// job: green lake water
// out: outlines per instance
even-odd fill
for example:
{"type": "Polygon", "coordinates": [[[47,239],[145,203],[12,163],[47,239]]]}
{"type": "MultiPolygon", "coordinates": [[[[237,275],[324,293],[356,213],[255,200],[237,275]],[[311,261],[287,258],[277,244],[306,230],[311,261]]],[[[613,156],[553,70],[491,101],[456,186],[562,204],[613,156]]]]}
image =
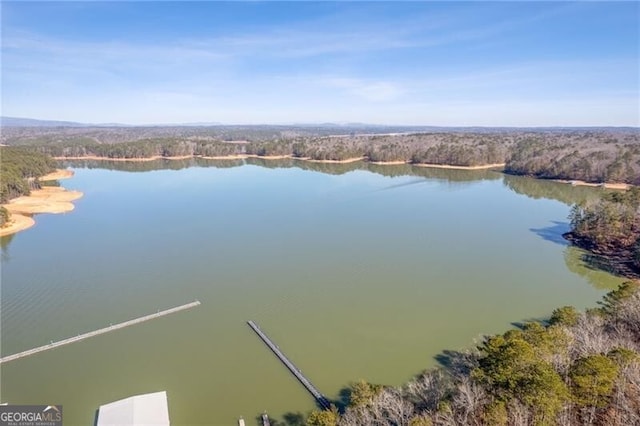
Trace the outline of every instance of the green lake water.
{"type": "Polygon", "coordinates": [[[331,165],[286,161],[208,162],[194,161],[123,164],[76,163],[76,175],[62,185],[85,192],[72,213],[36,216],[36,227],[2,240],[1,351],[3,356],[195,300],[202,306],[1,365],[0,402],[19,404],[64,404],[65,425],[92,425],[97,406],[136,394],[167,390],[172,425],[235,425],[241,415],[251,424],[264,409],[277,418],[288,412],[307,412],[315,406],[311,397],[245,324],[253,318],[323,393],[334,399],[347,384],[360,379],[396,386],[436,363],[439,354],[472,346],[481,335],[505,331],[516,321],[545,318],[558,306],[589,307],[623,280],[586,266],[581,250],[567,246],[562,239],[571,203],[596,196],[599,190],[509,176],[491,171],[477,172],[363,164],[331,165]]]}

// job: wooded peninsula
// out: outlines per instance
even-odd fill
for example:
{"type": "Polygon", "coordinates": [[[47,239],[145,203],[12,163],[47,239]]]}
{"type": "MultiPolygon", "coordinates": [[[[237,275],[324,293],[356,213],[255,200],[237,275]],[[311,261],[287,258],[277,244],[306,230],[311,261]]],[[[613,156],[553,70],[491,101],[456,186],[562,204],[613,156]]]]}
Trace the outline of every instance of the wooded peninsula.
{"type": "Polygon", "coordinates": [[[58,163],[50,156],[19,147],[10,147],[2,146],[0,150],[0,235],[7,235],[29,228],[35,223],[31,215],[37,213],[59,213],[69,211],[73,209],[72,201],[83,196],[79,191],[68,191],[58,185],[57,180],[72,176],[73,172],[66,170],[56,170],[58,163]]]}
{"type": "MultiPolygon", "coordinates": [[[[24,195],[29,195],[33,189],[40,189],[42,185],[38,178],[55,170],[57,162],[47,155],[20,148],[13,148],[3,147],[0,151],[0,204],[6,203],[12,199],[24,195]]],[[[10,215],[6,208],[0,206],[0,226],[4,226],[8,221],[10,215]]]]}

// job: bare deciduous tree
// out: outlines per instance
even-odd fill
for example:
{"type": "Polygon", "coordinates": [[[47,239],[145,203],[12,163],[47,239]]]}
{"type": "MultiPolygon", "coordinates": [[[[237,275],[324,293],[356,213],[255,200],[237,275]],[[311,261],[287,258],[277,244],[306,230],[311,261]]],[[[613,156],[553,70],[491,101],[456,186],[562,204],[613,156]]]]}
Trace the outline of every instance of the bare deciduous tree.
{"type": "Polygon", "coordinates": [[[447,395],[451,388],[450,380],[441,369],[437,369],[425,372],[406,384],[404,390],[407,397],[415,405],[418,410],[425,411],[436,411],[439,402],[447,395]]]}

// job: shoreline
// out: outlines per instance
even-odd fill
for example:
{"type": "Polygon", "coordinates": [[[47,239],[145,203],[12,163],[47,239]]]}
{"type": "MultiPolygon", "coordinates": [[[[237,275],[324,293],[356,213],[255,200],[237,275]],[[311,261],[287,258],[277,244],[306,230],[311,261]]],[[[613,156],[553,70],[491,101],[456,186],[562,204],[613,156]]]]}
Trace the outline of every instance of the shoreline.
{"type": "MultiPolygon", "coordinates": [[[[68,213],[76,208],[72,202],[82,197],[83,193],[79,191],[71,190],[61,187],[43,187],[43,188],[31,191],[30,195],[25,195],[11,199],[7,203],[1,204],[11,215],[7,224],[0,228],[0,236],[10,235],[29,228],[35,225],[35,220],[31,215],[44,213],[53,214],[68,213]]],[[[74,175],[74,171],[61,169],[40,177],[39,180],[47,181],[70,178],[74,175]]]]}
{"type": "Polygon", "coordinates": [[[593,183],[580,180],[551,179],[552,181],[560,183],[569,184],[573,186],[602,187],[608,189],[622,190],[626,190],[630,189],[633,185],[624,183],[612,183],[614,182],[608,183],[607,182],[601,183],[593,183]]]}
{"type": "Polygon", "coordinates": [[[367,161],[371,164],[378,165],[405,165],[409,164],[409,165],[413,164],[408,161],[402,160],[399,160],[395,161],[367,161]]]}
{"type": "Polygon", "coordinates": [[[35,221],[32,217],[16,213],[14,214],[12,213],[6,225],[0,228],[0,237],[2,237],[16,233],[30,228],[35,225],[35,221]]]}
{"type": "Polygon", "coordinates": [[[38,178],[39,181],[52,181],[59,180],[68,179],[73,177],[75,173],[73,170],[65,169],[59,169],[55,171],[47,174],[38,178]]]}
{"type": "Polygon", "coordinates": [[[187,156],[156,156],[140,158],[115,158],[95,156],[76,156],[52,157],[56,160],[61,161],[85,160],[100,161],[131,162],[146,162],[160,160],[182,160],[196,158],[215,160],[241,160],[251,158],[270,160],[290,159],[315,163],[338,164],[346,164],[361,161],[376,165],[411,165],[421,167],[452,169],[469,170],[477,170],[490,169],[504,167],[506,163],[498,163],[474,166],[469,166],[423,163],[413,163],[404,160],[390,161],[368,161],[366,157],[355,157],[342,160],[325,160],[313,159],[309,157],[296,157],[290,154],[284,155],[261,156],[254,154],[236,154],[238,155],[218,156],[186,155],[187,156]]]}
{"type": "MultiPolygon", "coordinates": [[[[292,155],[281,155],[263,156],[252,154],[236,154],[238,155],[218,156],[205,156],[197,155],[175,156],[156,156],[141,158],[114,158],[94,156],[83,156],[51,157],[56,160],[61,161],[70,160],[68,161],[79,160],[126,162],[146,162],[160,160],[175,160],[196,159],[198,158],[208,160],[242,160],[252,158],[268,160],[277,160],[288,159],[302,161],[313,163],[336,164],[346,164],[361,161],[375,165],[408,165],[418,167],[457,170],[469,170],[469,171],[480,170],[503,169],[499,171],[504,172],[505,163],[496,163],[472,166],[426,163],[413,163],[404,160],[388,161],[370,161],[365,157],[356,157],[343,160],[319,160],[308,157],[295,157],[292,155]]],[[[602,187],[606,189],[621,190],[627,190],[634,186],[631,184],[615,182],[593,183],[580,180],[550,179],[542,179],[577,186],[602,187]]],[[[540,179],[533,176],[527,176],[536,179],[540,179]]]]}
{"type": "Polygon", "coordinates": [[[295,157],[289,154],[285,155],[278,155],[264,156],[253,154],[236,154],[238,155],[216,156],[190,155],[182,156],[157,156],[138,158],[116,158],[93,156],[51,157],[59,161],[71,160],[111,161],[118,162],[147,162],[159,160],[182,160],[191,159],[220,160],[242,160],[251,158],[269,160],[276,160],[289,159],[319,163],[348,163],[360,161],[366,161],[366,157],[359,157],[342,160],[316,160],[309,157],[295,157]]]}
{"type": "Polygon", "coordinates": [[[420,163],[416,163],[412,164],[418,167],[422,167],[437,168],[445,169],[468,170],[484,170],[491,169],[504,168],[507,163],[496,163],[483,165],[471,166],[464,166],[448,165],[440,164],[420,163]]]}
{"type": "Polygon", "coordinates": [[[25,195],[12,199],[7,203],[2,205],[11,213],[24,214],[31,214],[48,213],[52,214],[65,213],[73,210],[74,206],[71,202],[76,200],[84,196],[81,192],[72,190],[70,191],[60,187],[45,187],[41,189],[32,190],[30,195],[25,195]]]}
{"type": "Polygon", "coordinates": [[[321,160],[313,159],[309,157],[290,157],[296,160],[305,161],[313,163],[337,164],[346,164],[361,161],[366,161],[366,157],[358,157],[350,158],[342,160],[321,160]]]}

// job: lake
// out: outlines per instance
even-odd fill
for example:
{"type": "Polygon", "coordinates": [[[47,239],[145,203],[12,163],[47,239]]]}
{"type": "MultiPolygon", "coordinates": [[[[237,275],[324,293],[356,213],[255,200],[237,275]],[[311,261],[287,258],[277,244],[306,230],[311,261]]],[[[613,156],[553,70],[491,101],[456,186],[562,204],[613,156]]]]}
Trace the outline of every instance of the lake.
{"type": "Polygon", "coordinates": [[[2,240],[2,356],[196,300],[203,303],[198,307],[2,365],[0,402],[19,404],[64,404],[65,425],[92,425],[97,406],[136,394],[167,390],[172,425],[235,425],[241,415],[251,424],[264,409],[277,418],[288,412],[307,412],[315,406],[311,397],[248,327],[245,321],[254,319],[322,392],[332,399],[351,382],[361,379],[396,386],[436,363],[442,351],[469,348],[484,334],[503,332],[517,322],[548,317],[553,309],[564,305],[588,308],[623,280],[585,265],[582,250],[567,246],[560,235],[568,230],[570,204],[597,195],[599,190],[505,175],[492,171],[465,171],[365,164],[316,164],[289,160],[224,162],[188,160],[145,163],[74,163],[76,175],[62,185],[85,192],[73,212],[61,215],[37,215],[35,227],[2,240]]]}

